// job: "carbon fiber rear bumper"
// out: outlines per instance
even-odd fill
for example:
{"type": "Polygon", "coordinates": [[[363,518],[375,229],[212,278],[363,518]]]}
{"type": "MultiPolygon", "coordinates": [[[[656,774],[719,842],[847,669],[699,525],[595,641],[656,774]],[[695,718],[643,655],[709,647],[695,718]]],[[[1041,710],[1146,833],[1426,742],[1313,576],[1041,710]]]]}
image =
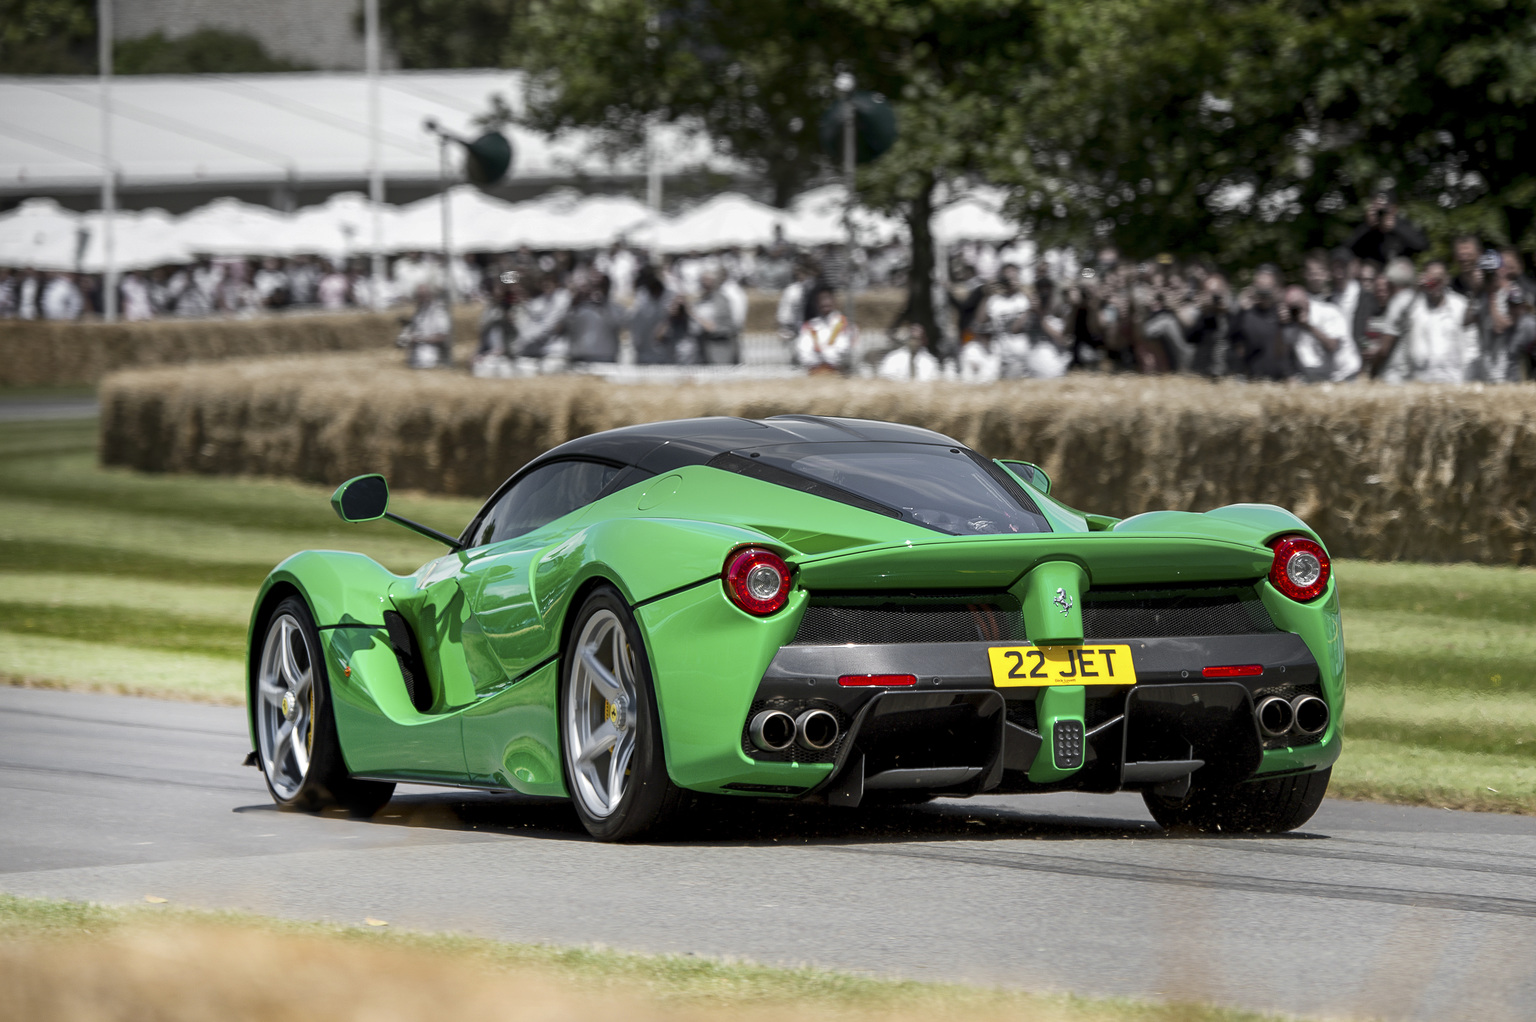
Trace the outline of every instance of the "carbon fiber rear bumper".
{"type": "Polygon", "coordinates": [[[1035,709],[1042,688],[994,688],[986,651],[997,643],[901,643],[877,645],[794,645],[781,648],[764,674],[747,719],[763,709],[782,709],[794,715],[812,707],[832,711],[842,727],[836,745],[819,753],[795,747],[776,753],[754,747],[743,722],[743,752],[759,761],[833,762],[835,770],[809,796],[856,806],[866,790],[901,789],[955,794],[1071,789],[1097,791],[1152,787],[1169,792],[1192,783],[1215,785],[1237,783],[1255,774],[1266,746],[1254,715],[1255,698],[1270,694],[1320,694],[1318,665],[1300,637],[1290,633],[1111,640],[1131,647],[1138,677],[1137,686],[1085,686],[1079,767],[1068,777],[1044,783],[1028,778],[1044,742],[1035,709]],[[851,687],[838,684],[842,675],[914,675],[916,685],[897,687],[851,687]],[[1261,664],[1262,674],[1235,679],[1205,680],[1202,668],[1234,664],[1261,664]]]}

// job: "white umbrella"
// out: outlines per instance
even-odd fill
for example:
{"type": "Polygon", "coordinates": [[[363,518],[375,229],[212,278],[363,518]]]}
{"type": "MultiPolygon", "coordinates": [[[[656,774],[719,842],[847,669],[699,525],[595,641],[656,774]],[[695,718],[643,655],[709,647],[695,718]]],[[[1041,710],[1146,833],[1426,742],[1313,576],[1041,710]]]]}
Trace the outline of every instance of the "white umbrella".
{"type": "MultiPolygon", "coordinates": [[[[119,271],[148,270],[159,266],[183,264],[191,261],[192,254],[186,246],[177,220],[163,209],[154,208],[142,211],[117,211],[113,221],[114,247],[114,263],[119,271]]],[[[103,218],[100,211],[93,211],[82,217],[81,224],[87,235],[82,258],[82,270],[93,273],[105,272],[105,250],[103,234],[103,218]]]]}
{"type": "MultiPolygon", "coordinates": [[[[808,246],[845,243],[847,234],[843,217],[847,191],[842,184],[830,184],[801,194],[791,203],[784,229],[786,240],[799,245],[808,246]]],[[[857,205],[852,213],[856,241],[863,245],[880,244],[907,236],[906,226],[899,220],[857,205]]]]}
{"type": "MultiPolygon", "coordinates": [[[[488,195],[472,185],[458,185],[449,190],[452,247],[455,252],[500,252],[516,246],[510,239],[515,229],[518,207],[488,195]]],[[[389,244],[393,251],[440,251],[442,247],[442,196],[431,196],[400,208],[391,225],[389,244]]]]}
{"type": "Polygon", "coordinates": [[[24,200],[16,209],[0,215],[0,266],[61,271],[72,271],[76,269],[82,241],[80,234],[80,215],[64,209],[54,200],[42,198],[24,200]]]}
{"type": "Polygon", "coordinates": [[[774,242],[776,231],[786,219],[784,212],[737,193],[724,193],[708,200],[670,221],[659,221],[650,233],[655,238],[655,248],[665,252],[708,251],[770,244],[774,242]]]}
{"type": "Polygon", "coordinates": [[[941,244],[951,244],[968,241],[999,243],[1013,239],[1020,234],[1020,228],[1002,217],[1000,193],[988,188],[965,195],[941,209],[933,219],[933,235],[941,244]]]}
{"type": "MultiPolygon", "coordinates": [[[[356,254],[370,253],[372,249],[372,212],[370,200],[359,191],[335,194],[320,204],[303,208],[295,212],[286,236],[285,253],[295,255],[321,255],[333,260],[340,260],[356,254]]],[[[389,242],[398,212],[397,207],[385,204],[380,211],[385,251],[391,251],[389,242]]]]}
{"type": "Polygon", "coordinates": [[[288,252],[288,239],[293,217],[269,208],[226,197],[217,199],[182,216],[177,223],[177,238],[189,252],[200,254],[238,256],[263,256],[288,252]]]}

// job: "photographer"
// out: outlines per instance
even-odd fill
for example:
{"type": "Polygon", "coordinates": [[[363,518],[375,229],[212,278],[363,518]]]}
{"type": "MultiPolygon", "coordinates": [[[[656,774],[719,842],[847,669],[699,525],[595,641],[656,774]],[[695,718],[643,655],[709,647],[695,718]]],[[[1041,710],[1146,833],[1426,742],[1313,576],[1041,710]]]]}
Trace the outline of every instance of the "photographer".
{"type": "Polygon", "coordinates": [[[1233,370],[1252,380],[1287,380],[1296,374],[1294,356],[1283,330],[1279,306],[1281,282],[1278,270],[1271,266],[1262,266],[1255,272],[1252,284],[1239,295],[1239,310],[1232,318],[1229,336],[1233,370]]]}
{"type": "Polygon", "coordinates": [[[1218,273],[1212,273],[1204,279],[1193,308],[1194,314],[1188,323],[1186,340],[1191,352],[1190,370],[1210,378],[1219,378],[1227,373],[1229,357],[1228,343],[1230,330],[1231,302],[1225,277],[1218,273]]]}
{"type": "Polygon", "coordinates": [[[1377,192],[1366,209],[1365,223],[1355,232],[1347,247],[1361,260],[1371,260],[1383,265],[1398,257],[1411,257],[1426,250],[1429,244],[1422,229],[1399,214],[1395,196],[1391,189],[1383,188],[1377,192]]]}
{"type": "Polygon", "coordinates": [[[1309,382],[1344,382],[1356,377],[1362,367],[1358,350],[1348,335],[1348,325],[1341,311],[1334,304],[1310,296],[1304,288],[1293,285],[1286,289],[1284,302],[1279,311],[1280,320],[1301,377],[1309,382]]]}

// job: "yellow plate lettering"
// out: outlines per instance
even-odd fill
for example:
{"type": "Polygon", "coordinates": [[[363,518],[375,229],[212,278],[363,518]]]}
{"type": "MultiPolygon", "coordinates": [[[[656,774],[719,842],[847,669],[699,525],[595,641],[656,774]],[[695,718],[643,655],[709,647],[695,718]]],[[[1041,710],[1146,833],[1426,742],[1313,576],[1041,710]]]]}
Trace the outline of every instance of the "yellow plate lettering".
{"type": "Polygon", "coordinates": [[[1126,645],[1060,646],[1028,646],[989,647],[988,654],[995,687],[1035,687],[1057,685],[1134,685],[1137,681],[1130,648],[1126,645]]]}

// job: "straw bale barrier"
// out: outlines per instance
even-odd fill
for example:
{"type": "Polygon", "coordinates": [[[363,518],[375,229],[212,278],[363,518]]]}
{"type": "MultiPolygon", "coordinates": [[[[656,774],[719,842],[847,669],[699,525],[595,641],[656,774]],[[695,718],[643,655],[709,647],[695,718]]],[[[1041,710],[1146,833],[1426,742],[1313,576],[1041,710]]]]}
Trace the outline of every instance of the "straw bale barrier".
{"type": "MultiPolygon", "coordinates": [[[[367,350],[390,346],[400,331],[400,316],[396,313],[349,312],[272,315],[241,319],[173,319],[111,324],[96,322],[0,321],[0,387],[93,385],[108,373],[119,369],[258,356],[367,350]]],[[[479,310],[467,307],[456,311],[456,325],[462,336],[473,329],[479,310]]]]}
{"type": "Polygon", "coordinates": [[[278,359],[129,372],[108,378],[102,387],[101,454],[104,463],[146,470],[281,476],[331,485],[360,472],[381,471],[399,488],[483,496],[533,456],[569,438],[624,424],[718,413],[756,417],[791,411],[897,420],[938,429],[992,456],[1036,460],[1057,480],[1056,494],[1073,506],[1121,516],[1158,508],[1201,510],[1246,500],[1287,505],[1316,527],[1338,555],[1370,558],[1536,564],[1536,385],[1500,387],[1285,386],[1085,375],[1054,382],[1021,381],[978,387],[815,378],[713,384],[621,385],[581,376],[485,381],[450,372],[410,372],[393,353],[278,359]]]}

